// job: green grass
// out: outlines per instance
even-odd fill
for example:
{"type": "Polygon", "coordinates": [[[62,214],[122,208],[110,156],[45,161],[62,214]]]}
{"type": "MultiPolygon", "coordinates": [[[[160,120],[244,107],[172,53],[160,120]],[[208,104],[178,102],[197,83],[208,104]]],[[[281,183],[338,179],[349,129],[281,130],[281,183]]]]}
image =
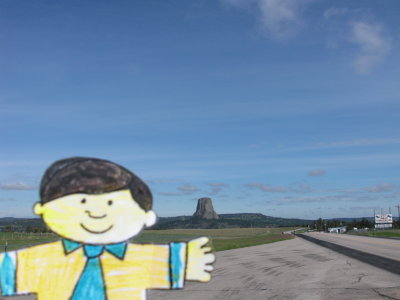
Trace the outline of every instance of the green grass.
{"type": "MultiPolygon", "coordinates": [[[[142,243],[163,243],[183,241],[188,241],[195,238],[205,236],[210,238],[212,247],[214,251],[219,251],[270,243],[293,238],[289,235],[282,235],[281,232],[291,230],[294,228],[230,228],[228,229],[182,229],[160,230],[146,230],[138,237],[131,240],[131,242],[142,243]]],[[[58,240],[60,238],[54,234],[46,234],[10,233],[0,232],[0,252],[4,252],[4,248],[6,241],[8,244],[8,250],[15,250],[46,242],[58,240]]]]}
{"type": "Polygon", "coordinates": [[[0,252],[4,251],[6,242],[8,244],[7,249],[10,250],[14,250],[23,248],[28,247],[34,245],[56,240],[60,238],[54,234],[50,234],[28,233],[18,233],[0,232],[0,252]]]}
{"type": "Polygon", "coordinates": [[[215,251],[220,251],[233,249],[246,247],[258,245],[271,243],[286,240],[294,237],[287,235],[273,234],[275,235],[263,236],[256,236],[244,238],[222,239],[212,239],[212,246],[215,251]]]}
{"type": "Polygon", "coordinates": [[[220,251],[257,245],[280,241],[292,238],[292,236],[286,235],[282,235],[281,232],[293,229],[294,228],[230,228],[226,229],[182,229],[160,230],[147,230],[139,237],[133,240],[133,242],[149,243],[165,243],[173,241],[187,241],[198,237],[205,236],[210,238],[212,247],[216,251],[220,251]]]}

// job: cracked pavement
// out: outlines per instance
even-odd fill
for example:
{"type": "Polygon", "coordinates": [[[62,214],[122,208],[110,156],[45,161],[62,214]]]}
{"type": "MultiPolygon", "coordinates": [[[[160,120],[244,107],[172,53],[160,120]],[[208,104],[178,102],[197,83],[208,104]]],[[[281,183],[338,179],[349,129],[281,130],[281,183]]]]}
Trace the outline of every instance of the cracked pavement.
{"type": "MultiPolygon", "coordinates": [[[[184,290],[170,291],[148,291],[148,300],[211,299],[248,300],[269,299],[278,300],[282,299],[293,300],[317,300],[321,299],[338,300],[342,299],[357,300],[400,299],[400,276],[348,257],[300,238],[269,244],[239,249],[224,251],[216,253],[217,259],[211,281],[207,283],[200,283],[188,282],[184,290]]],[[[35,296],[20,296],[18,297],[0,297],[0,300],[33,300],[35,296]]]]}
{"type": "Polygon", "coordinates": [[[189,299],[284,299],[290,300],[297,299],[317,300],[322,299],[348,299],[352,300],[387,299],[400,299],[400,276],[369,265],[314,244],[300,238],[276,243],[225,251],[217,253],[217,259],[211,281],[207,283],[187,283],[185,290],[171,291],[148,291],[148,300],[189,299]]]}

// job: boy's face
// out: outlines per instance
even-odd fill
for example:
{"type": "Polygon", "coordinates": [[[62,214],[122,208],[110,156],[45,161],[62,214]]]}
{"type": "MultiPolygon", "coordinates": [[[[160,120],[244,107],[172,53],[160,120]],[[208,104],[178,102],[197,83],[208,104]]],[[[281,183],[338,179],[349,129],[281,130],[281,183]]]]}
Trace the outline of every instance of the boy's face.
{"type": "Polygon", "coordinates": [[[36,203],[34,209],[36,214],[41,216],[48,227],[53,231],[62,237],[79,242],[91,244],[106,244],[122,242],[136,235],[145,227],[149,227],[155,223],[156,217],[153,211],[147,212],[140,207],[133,198],[129,190],[123,190],[101,194],[71,194],[51,201],[44,204],[36,203]]]}

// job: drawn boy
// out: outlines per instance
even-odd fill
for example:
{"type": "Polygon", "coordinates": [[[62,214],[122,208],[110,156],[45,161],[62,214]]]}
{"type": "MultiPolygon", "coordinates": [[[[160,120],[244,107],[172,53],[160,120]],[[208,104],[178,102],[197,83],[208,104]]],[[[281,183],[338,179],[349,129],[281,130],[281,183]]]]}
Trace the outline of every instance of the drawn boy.
{"type": "Polygon", "coordinates": [[[35,204],[34,210],[52,231],[60,236],[62,240],[11,252],[0,254],[0,286],[2,296],[35,293],[39,299],[59,300],[68,299],[75,300],[88,299],[92,300],[119,299],[145,299],[147,289],[170,289],[183,288],[185,280],[208,282],[210,278],[210,273],[215,256],[209,253],[211,249],[203,246],[208,242],[208,238],[199,238],[188,242],[172,243],[165,245],[141,244],[131,244],[126,241],[139,234],[144,227],[152,226],[156,221],[156,216],[152,209],[152,195],[146,184],[129,170],[112,162],[98,159],[76,157],[57,161],[47,169],[41,181],[40,192],[41,202],[35,204]]]}

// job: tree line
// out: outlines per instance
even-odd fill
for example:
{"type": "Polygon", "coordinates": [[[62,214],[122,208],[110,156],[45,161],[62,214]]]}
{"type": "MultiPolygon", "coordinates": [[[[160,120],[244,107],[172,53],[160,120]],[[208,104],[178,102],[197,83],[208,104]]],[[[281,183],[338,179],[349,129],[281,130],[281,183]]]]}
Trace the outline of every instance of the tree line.
{"type": "Polygon", "coordinates": [[[48,233],[52,232],[47,228],[45,227],[33,226],[27,226],[25,227],[8,225],[2,228],[3,233],[4,232],[16,232],[35,233],[48,233]]]}
{"type": "MultiPolygon", "coordinates": [[[[320,218],[316,220],[315,220],[311,226],[310,224],[310,229],[311,229],[319,231],[328,231],[329,228],[340,227],[344,226],[345,228],[346,226],[347,231],[352,230],[355,228],[360,229],[371,229],[375,227],[375,222],[370,220],[366,218],[359,219],[361,220],[353,219],[354,220],[348,222],[336,219],[326,220],[320,218]]],[[[399,229],[400,227],[400,221],[398,220],[393,220],[393,228],[395,229],[399,229]]]]}

